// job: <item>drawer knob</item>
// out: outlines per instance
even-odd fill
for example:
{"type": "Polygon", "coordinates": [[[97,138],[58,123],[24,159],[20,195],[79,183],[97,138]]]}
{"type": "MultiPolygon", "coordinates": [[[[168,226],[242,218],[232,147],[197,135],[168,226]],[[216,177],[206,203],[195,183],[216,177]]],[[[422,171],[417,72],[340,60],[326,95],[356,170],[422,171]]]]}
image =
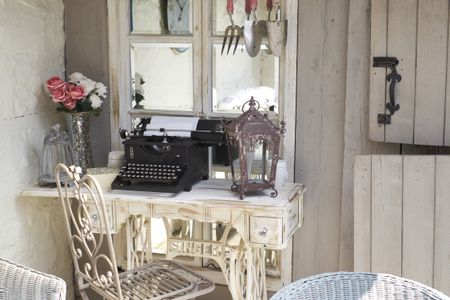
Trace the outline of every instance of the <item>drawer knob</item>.
{"type": "Polygon", "coordinates": [[[264,237],[266,237],[268,230],[268,228],[267,227],[263,227],[259,232],[259,236],[264,237]]]}
{"type": "Polygon", "coordinates": [[[91,218],[93,222],[97,222],[99,217],[98,214],[95,213],[91,215],[91,218]]]}

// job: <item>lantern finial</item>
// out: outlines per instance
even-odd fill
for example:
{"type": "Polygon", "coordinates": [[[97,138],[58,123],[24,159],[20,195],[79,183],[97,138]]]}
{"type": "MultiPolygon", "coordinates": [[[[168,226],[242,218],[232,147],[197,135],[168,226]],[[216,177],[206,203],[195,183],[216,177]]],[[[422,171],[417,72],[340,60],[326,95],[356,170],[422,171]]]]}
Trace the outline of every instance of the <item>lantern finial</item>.
{"type": "Polygon", "coordinates": [[[252,96],[250,100],[249,101],[250,109],[255,109],[256,105],[256,101],[253,96],[252,96]]]}
{"type": "Polygon", "coordinates": [[[244,114],[247,111],[258,111],[260,107],[260,105],[258,101],[253,98],[255,97],[251,96],[251,99],[245,102],[242,106],[241,110],[244,114]],[[248,103],[249,107],[248,110],[245,110],[245,108],[248,103]]]}

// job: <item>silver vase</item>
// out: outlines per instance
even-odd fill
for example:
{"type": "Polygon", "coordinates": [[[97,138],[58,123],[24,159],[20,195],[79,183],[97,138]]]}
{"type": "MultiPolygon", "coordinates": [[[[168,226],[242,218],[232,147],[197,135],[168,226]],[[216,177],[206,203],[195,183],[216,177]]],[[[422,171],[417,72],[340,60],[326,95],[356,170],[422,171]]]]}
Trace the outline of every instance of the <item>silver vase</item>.
{"type": "Polygon", "coordinates": [[[89,130],[90,116],[90,112],[83,112],[79,113],[66,113],[66,122],[67,130],[69,134],[69,138],[72,146],[74,159],[74,164],[81,167],[83,171],[87,171],[85,170],[92,167],[92,154],[90,144],[89,130]]]}

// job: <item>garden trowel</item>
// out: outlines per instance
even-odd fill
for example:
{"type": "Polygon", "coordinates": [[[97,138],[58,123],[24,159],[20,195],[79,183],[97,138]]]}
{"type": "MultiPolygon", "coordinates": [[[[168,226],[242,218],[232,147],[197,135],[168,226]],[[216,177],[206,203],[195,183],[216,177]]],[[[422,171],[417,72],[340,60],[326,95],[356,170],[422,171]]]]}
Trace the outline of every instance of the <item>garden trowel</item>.
{"type": "Polygon", "coordinates": [[[244,28],[243,32],[245,43],[246,49],[248,53],[251,57],[255,57],[259,52],[261,46],[262,38],[267,34],[266,21],[258,21],[256,17],[257,0],[246,0],[245,7],[245,11],[247,15],[247,19],[244,24],[244,28]],[[252,14],[253,16],[253,20],[250,20],[252,14]]]}

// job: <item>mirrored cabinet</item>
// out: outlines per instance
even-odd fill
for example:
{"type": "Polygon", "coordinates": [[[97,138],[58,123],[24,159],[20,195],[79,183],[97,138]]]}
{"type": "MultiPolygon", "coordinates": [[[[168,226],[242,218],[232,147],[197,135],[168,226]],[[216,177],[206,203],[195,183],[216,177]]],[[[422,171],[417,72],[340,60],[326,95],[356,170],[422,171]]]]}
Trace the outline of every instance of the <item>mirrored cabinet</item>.
{"type": "MultiPolygon", "coordinates": [[[[119,128],[131,130],[141,117],[160,115],[191,116],[206,118],[228,118],[240,115],[244,104],[252,97],[259,101],[262,112],[268,112],[278,120],[286,120],[287,128],[284,145],[294,144],[295,134],[295,102],[296,88],[296,64],[291,62],[297,59],[297,21],[298,1],[282,0],[279,18],[286,20],[286,37],[281,56],[276,56],[271,52],[266,32],[261,34],[261,47],[256,55],[249,56],[242,33],[246,20],[268,21],[269,15],[265,1],[259,1],[256,11],[246,14],[244,0],[234,0],[233,22],[240,30],[238,44],[236,33],[231,42],[231,51],[222,51],[223,43],[227,49],[231,38],[225,31],[232,23],[226,8],[227,1],[218,0],[108,0],[111,86],[111,140],[113,150],[122,149],[121,140],[118,136],[119,128]]],[[[265,261],[268,290],[277,290],[292,280],[292,242],[288,241],[285,250],[267,250],[265,261]]],[[[206,223],[172,220],[182,237],[209,239],[217,242],[222,239],[225,226],[219,222],[206,223]]],[[[167,253],[166,227],[161,220],[153,220],[152,227],[153,258],[164,257],[167,253]]],[[[187,265],[200,267],[219,283],[225,284],[218,266],[211,258],[176,258],[187,265]]],[[[294,147],[283,147],[281,158],[286,160],[287,180],[293,180],[294,147]]],[[[210,174],[210,178],[230,178],[230,168],[222,166],[210,174]]],[[[237,230],[228,232],[227,244],[231,245],[240,239],[237,230]]],[[[270,18],[276,18],[273,11],[270,18]]]]}
{"type": "MultiPolygon", "coordinates": [[[[221,53],[226,27],[230,25],[230,17],[226,10],[226,1],[150,0],[130,0],[126,8],[128,23],[126,42],[128,49],[123,49],[131,55],[129,59],[128,110],[132,113],[160,113],[216,116],[241,113],[242,106],[251,96],[260,101],[263,109],[278,111],[280,96],[280,59],[271,54],[267,44],[267,37],[262,37],[263,41],[261,49],[255,57],[250,57],[245,49],[244,37],[240,36],[235,52],[221,53]]],[[[260,1],[254,14],[246,15],[244,1],[236,1],[232,18],[236,25],[242,27],[247,19],[267,20],[268,13],[265,1],[260,1]]],[[[232,40],[226,39],[226,47],[232,42],[233,50],[238,38],[236,33],[232,40]]]]}

